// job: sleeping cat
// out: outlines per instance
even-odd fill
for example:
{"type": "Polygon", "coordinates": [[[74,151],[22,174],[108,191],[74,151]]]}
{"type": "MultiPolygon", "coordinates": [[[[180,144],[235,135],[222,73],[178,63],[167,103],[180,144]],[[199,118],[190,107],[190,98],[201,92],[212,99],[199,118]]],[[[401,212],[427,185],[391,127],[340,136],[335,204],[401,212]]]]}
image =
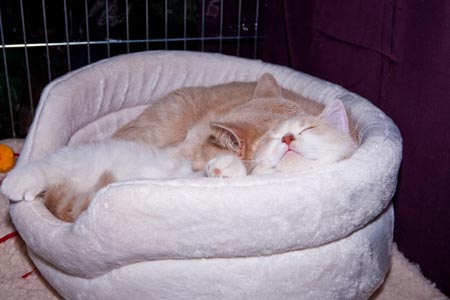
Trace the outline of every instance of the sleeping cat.
{"type": "Polygon", "coordinates": [[[271,75],[264,74],[256,84],[240,84],[235,83],[209,88],[201,88],[203,97],[208,95],[208,90],[212,90],[210,102],[219,94],[218,89],[225,91],[227,87],[231,89],[233,106],[228,103],[195,112],[195,108],[204,107],[195,101],[200,97],[190,98],[186,95],[199,92],[194,88],[183,89],[170,94],[164,98],[168,105],[153,105],[139,117],[116,132],[113,139],[100,142],[63,148],[43,159],[15,168],[2,183],[2,191],[12,200],[32,200],[43,194],[43,202],[55,216],[66,221],[74,221],[87,207],[97,191],[112,182],[140,178],[171,178],[191,176],[195,173],[210,177],[234,177],[290,171],[300,171],[339,161],[348,157],[355,151],[357,144],[349,132],[350,128],[345,108],[339,100],[329,103],[318,115],[311,112],[320,104],[309,104],[295,97],[285,98],[286,93],[271,75]],[[253,95],[246,94],[249,88],[253,88],[253,95]]]}

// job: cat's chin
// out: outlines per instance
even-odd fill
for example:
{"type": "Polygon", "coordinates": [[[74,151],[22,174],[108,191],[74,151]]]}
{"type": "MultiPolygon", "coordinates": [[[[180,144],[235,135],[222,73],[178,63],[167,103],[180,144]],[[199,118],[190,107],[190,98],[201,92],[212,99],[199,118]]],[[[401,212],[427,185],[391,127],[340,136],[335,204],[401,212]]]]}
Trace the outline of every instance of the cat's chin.
{"type": "Polygon", "coordinates": [[[295,156],[293,157],[297,156],[300,156],[301,158],[301,154],[298,152],[294,150],[289,150],[283,155],[282,160],[284,157],[288,157],[295,156]]]}
{"type": "Polygon", "coordinates": [[[303,165],[307,164],[307,159],[306,159],[301,155],[298,153],[294,151],[288,151],[282,157],[277,165],[276,169],[279,171],[297,171],[301,170],[303,165]]]}

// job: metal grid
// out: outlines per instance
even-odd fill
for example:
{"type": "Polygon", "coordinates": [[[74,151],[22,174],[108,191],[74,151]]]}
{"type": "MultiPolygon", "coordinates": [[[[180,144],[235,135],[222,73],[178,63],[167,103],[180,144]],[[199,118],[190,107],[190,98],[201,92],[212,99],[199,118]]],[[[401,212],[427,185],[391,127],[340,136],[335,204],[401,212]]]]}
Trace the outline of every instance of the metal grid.
{"type": "Polygon", "coordinates": [[[25,136],[43,87],[53,79],[82,66],[98,60],[120,54],[140,51],[161,49],[217,52],[251,58],[257,58],[262,38],[260,19],[265,4],[263,0],[82,0],[12,0],[0,2],[0,64],[0,138],[17,137],[25,136]]]}

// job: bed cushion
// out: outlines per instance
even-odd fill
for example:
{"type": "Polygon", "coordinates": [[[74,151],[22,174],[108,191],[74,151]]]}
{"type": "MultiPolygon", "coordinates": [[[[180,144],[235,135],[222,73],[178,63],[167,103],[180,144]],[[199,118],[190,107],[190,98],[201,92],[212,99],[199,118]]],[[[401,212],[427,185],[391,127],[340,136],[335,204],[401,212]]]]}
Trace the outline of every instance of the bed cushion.
{"type": "Polygon", "coordinates": [[[53,217],[40,202],[20,202],[11,206],[13,220],[40,271],[61,294],[69,299],[124,299],[251,299],[366,299],[382,281],[388,269],[392,243],[393,216],[390,202],[395,190],[402,146],[400,133],[390,118],[366,100],[338,86],[290,69],[257,61],[215,54],[171,51],[159,51],[123,55],[99,62],[68,74],[49,84],[42,95],[36,116],[22,152],[19,165],[37,159],[65,145],[106,138],[162,95],[184,86],[206,86],[233,81],[254,81],[266,72],[273,74],[281,86],[323,104],[340,98],[352,116],[360,133],[360,146],[351,158],[316,170],[267,176],[251,176],[241,179],[194,178],[155,180],[135,180],[113,183],[100,191],[87,209],[75,223],[66,223],[53,217]]]}

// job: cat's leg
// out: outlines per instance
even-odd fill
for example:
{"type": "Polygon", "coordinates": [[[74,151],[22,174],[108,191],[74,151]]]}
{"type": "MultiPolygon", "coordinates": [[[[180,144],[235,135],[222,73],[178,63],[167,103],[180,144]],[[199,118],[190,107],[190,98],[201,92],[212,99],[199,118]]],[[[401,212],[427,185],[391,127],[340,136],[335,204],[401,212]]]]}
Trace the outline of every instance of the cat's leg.
{"type": "Polygon", "coordinates": [[[205,170],[207,177],[233,178],[238,177],[242,177],[248,175],[245,167],[241,160],[237,157],[233,155],[219,155],[209,160],[205,167],[205,170]]]}
{"type": "Polygon", "coordinates": [[[15,167],[7,176],[2,183],[1,187],[1,191],[12,200],[17,201],[23,200],[30,201],[34,199],[50,187],[59,186],[66,184],[70,184],[75,190],[86,191],[94,184],[105,170],[99,161],[101,157],[106,156],[101,154],[94,145],[84,145],[77,147],[65,147],[48,156],[43,159],[15,167]]]}
{"type": "Polygon", "coordinates": [[[35,199],[37,195],[38,195],[44,191],[47,185],[47,175],[41,170],[43,163],[41,162],[34,162],[22,166],[16,167],[10,172],[6,176],[2,183],[1,188],[2,193],[6,195],[10,199],[16,201],[25,200],[29,201],[35,199]]]}
{"type": "Polygon", "coordinates": [[[87,207],[97,191],[112,182],[117,180],[109,170],[111,166],[104,162],[110,163],[115,160],[109,158],[107,154],[117,152],[116,157],[123,151],[112,146],[110,142],[104,145],[92,144],[75,147],[65,147],[41,160],[18,166],[9,173],[2,183],[1,190],[7,197],[14,201],[24,200],[29,201],[40,198],[48,209],[57,217],[63,220],[73,222],[87,207]]]}

